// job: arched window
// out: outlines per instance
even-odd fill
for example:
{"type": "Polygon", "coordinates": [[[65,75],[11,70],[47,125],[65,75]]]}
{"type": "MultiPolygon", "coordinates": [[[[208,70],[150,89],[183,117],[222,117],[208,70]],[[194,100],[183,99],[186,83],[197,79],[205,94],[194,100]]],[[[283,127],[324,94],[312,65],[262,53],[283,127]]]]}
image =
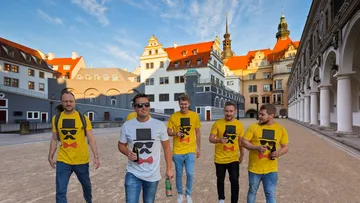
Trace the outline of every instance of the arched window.
{"type": "Polygon", "coordinates": [[[116,99],[113,95],[111,98],[111,104],[112,106],[116,106],[116,99]]]}
{"type": "Polygon", "coordinates": [[[103,77],[105,81],[109,80],[109,77],[106,73],[103,77]]]}
{"type": "Polygon", "coordinates": [[[90,94],[90,98],[88,99],[90,99],[90,103],[95,103],[96,99],[94,94],[90,94]]]}
{"type": "Polygon", "coordinates": [[[117,81],[118,80],[118,76],[115,74],[113,74],[112,77],[112,81],[117,81]]]}

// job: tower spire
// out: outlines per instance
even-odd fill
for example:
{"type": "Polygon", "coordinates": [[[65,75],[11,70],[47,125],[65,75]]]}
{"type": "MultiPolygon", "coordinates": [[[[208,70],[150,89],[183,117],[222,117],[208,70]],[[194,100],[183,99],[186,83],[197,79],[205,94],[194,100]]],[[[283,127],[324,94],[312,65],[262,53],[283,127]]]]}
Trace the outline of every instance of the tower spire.
{"type": "Polygon", "coordinates": [[[223,45],[222,58],[223,59],[227,59],[234,55],[234,54],[231,49],[231,45],[230,34],[228,31],[228,14],[226,11],[226,31],[224,35],[223,45]]]}
{"type": "Polygon", "coordinates": [[[226,34],[228,34],[228,13],[226,11],[226,34]]]}
{"type": "Polygon", "coordinates": [[[277,40],[289,38],[287,37],[290,35],[290,31],[288,29],[288,25],[285,19],[285,17],[283,12],[282,10],[282,14],[280,18],[280,23],[278,25],[278,33],[277,31],[276,36],[277,40]]]}

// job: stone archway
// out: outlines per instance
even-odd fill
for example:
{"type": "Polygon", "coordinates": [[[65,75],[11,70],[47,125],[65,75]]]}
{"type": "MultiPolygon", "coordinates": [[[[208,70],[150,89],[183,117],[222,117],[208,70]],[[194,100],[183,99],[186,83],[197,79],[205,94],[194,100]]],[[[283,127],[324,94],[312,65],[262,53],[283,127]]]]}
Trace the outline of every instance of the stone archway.
{"type": "Polygon", "coordinates": [[[250,118],[256,118],[257,114],[257,111],[254,109],[249,109],[246,113],[245,117],[250,118]]]}

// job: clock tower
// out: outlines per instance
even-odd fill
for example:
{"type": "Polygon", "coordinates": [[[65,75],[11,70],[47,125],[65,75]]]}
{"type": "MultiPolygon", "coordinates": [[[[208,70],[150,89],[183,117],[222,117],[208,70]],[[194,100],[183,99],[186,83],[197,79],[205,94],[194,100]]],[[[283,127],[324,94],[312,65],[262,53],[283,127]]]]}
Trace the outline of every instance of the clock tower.
{"type": "Polygon", "coordinates": [[[224,60],[226,60],[235,54],[233,52],[231,49],[231,45],[230,34],[228,32],[228,15],[226,12],[226,33],[224,35],[223,45],[222,58],[224,60]]]}

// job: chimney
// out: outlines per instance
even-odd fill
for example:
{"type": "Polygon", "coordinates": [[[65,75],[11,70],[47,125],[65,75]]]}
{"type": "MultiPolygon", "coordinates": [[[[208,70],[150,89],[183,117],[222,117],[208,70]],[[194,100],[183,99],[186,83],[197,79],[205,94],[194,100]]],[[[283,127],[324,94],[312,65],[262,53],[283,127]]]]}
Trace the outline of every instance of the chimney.
{"type": "Polygon", "coordinates": [[[174,48],[178,48],[176,47],[178,46],[176,42],[174,42],[174,48]]]}
{"type": "Polygon", "coordinates": [[[74,60],[78,58],[78,56],[77,52],[72,52],[72,59],[74,60]]]}
{"type": "Polygon", "coordinates": [[[48,53],[47,59],[50,60],[54,59],[55,57],[54,53],[48,53]]]}

